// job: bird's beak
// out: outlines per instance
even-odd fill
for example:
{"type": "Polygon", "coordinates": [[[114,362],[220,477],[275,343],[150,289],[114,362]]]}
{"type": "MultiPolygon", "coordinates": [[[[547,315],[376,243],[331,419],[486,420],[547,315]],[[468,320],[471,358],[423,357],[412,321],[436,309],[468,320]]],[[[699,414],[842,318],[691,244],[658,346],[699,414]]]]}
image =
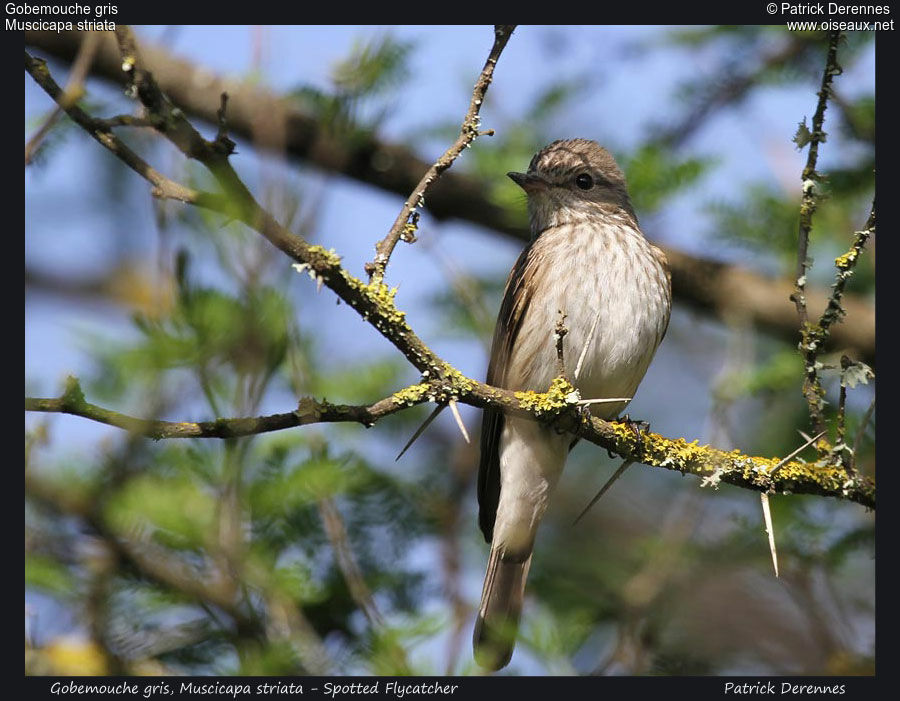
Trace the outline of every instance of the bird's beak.
{"type": "Polygon", "coordinates": [[[549,184],[539,176],[531,174],[515,172],[510,172],[506,174],[527,193],[530,193],[547,190],[549,184]]]}

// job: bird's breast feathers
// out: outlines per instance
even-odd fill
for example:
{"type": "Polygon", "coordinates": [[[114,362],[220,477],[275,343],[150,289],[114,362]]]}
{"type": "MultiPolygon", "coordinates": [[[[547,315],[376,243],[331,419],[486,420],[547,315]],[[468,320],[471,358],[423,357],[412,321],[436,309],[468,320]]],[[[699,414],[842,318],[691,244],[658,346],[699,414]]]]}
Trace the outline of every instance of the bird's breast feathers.
{"type": "MultiPolygon", "coordinates": [[[[603,226],[567,225],[545,230],[532,245],[527,264],[534,290],[508,367],[520,369],[517,377],[508,377],[508,386],[523,389],[545,390],[557,373],[556,352],[554,333],[560,310],[566,314],[567,333],[563,345],[567,375],[579,389],[583,398],[631,397],[642,378],[668,326],[671,295],[667,272],[659,253],[628,220],[614,218],[603,226]]],[[[611,416],[621,412],[624,404],[608,406],[611,416]]]]}

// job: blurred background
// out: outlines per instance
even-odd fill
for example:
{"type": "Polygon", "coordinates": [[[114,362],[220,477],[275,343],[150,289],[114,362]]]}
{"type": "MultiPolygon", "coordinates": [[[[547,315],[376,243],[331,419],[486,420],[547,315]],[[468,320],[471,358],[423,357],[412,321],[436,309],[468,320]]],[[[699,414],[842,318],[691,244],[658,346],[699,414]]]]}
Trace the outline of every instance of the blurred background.
{"type": "MultiPolygon", "coordinates": [[[[470,637],[488,551],[476,524],[477,445],[467,445],[446,411],[398,462],[394,457],[432,408],[425,405],[390,417],[374,426],[316,425],[243,439],[150,441],[75,416],[25,413],[25,665],[31,674],[475,674],[470,637]]],[[[525,169],[534,151],[555,138],[587,137],[606,145],[624,169],[644,234],[667,250],[752,271],[759,289],[794,277],[802,169],[808,156],[791,139],[814,112],[828,45],[823,34],[758,27],[528,27],[518,27],[500,60],[482,112],[482,127],[497,130],[468,148],[450,170],[478,196],[439,219],[424,209],[416,243],[397,247],[386,276],[413,328],[437,353],[470,377],[482,379],[504,280],[528,235],[524,196],[503,174],[525,169]],[[494,228],[478,213],[485,203],[501,214],[494,228]]],[[[34,150],[25,170],[25,395],[59,397],[69,376],[78,377],[87,400],[130,415],[189,421],[290,411],[306,395],[346,403],[370,403],[418,380],[416,371],[372,328],[312,282],[255,232],[209,212],[151,198],[148,185],[65,118],[34,140],[55,109],[51,99],[25,74],[25,140],[34,150]]],[[[519,645],[505,674],[874,674],[874,514],[855,504],[819,497],[771,496],[781,577],[774,574],[757,493],[640,466],[632,467],[576,527],[571,521],[620,463],[594,445],[574,449],[537,540],[519,645]]],[[[227,78],[233,96],[245,88],[272,92],[337,143],[398,145],[429,164],[454,140],[493,38],[491,27],[237,27],[137,26],[138,40],[197,69],[165,76],[195,80],[171,96],[189,114],[202,76],[227,78]]],[[[766,456],[785,455],[801,445],[809,428],[796,330],[761,328],[740,304],[700,304],[676,282],[672,325],[628,413],[662,434],[766,456]]],[[[353,164],[290,148],[270,112],[249,110],[231,162],[262,204],[293,231],[339,253],[357,276],[403,205],[403,188],[358,175],[353,164]]],[[[861,31],[843,40],[818,163],[826,196],[814,218],[809,279],[824,301],[839,256],[865,222],[874,192],[874,39],[861,31]]],[[[149,129],[129,128],[117,133],[156,168],[180,182],[210,188],[210,176],[149,129]]],[[[874,382],[849,390],[847,427],[861,472],[874,478],[874,382]]],[[[141,114],[121,86],[88,71],[81,103],[93,115],[141,114]]],[[[46,59],[56,81],[65,86],[81,41],[26,33],[26,51],[46,59]]],[[[874,348],[850,333],[823,355],[829,418],[834,417],[842,352],[874,365],[874,348]]],[[[858,309],[873,309],[875,240],[871,240],[847,288],[858,309]]],[[[460,407],[468,431],[477,437],[480,412],[460,407]]],[[[191,120],[210,139],[217,127],[200,116],[191,120]]]]}

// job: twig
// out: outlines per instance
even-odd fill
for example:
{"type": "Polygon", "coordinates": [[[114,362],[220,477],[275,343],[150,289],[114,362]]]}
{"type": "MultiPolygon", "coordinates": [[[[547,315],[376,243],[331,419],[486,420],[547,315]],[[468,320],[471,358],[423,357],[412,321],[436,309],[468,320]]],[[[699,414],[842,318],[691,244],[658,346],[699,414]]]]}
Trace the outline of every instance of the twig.
{"type": "Polygon", "coordinates": [[[40,145],[53,126],[67,109],[76,103],[83,93],[83,84],[90,67],[99,44],[100,35],[95,32],[85,32],[78,51],[72,66],[72,70],[66,87],[56,108],[26,144],[25,149],[24,161],[26,166],[31,163],[40,145]]]}
{"type": "Polygon", "coordinates": [[[835,259],[836,272],[831,294],[819,321],[820,339],[817,335],[816,340],[820,346],[830,332],[833,324],[841,320],[847,314],[841,305],[847,282],[854,273],[855,267],[868,240],[875,233],[876,227],[875,203],[874,199],[864,229],[855,232],[850,249],[844,254],[835,259]]]}
{"type": "Polygon", "coordinates": [[[92,137],[154,186],[152,193],[156,198],[171,199],[219,210],[227,209],[222,200],[217,196],[188,188],[168,178],[155,170],[113,134],[111,127],[102,120],[96,120],[74,104],[66,106],[64,93],[50,75],[45,63],[41,60],[33,58],[25,51],[25,69],[45,91],[77,124],[85,129],[92,137]]]}
{"type": "MultiPolygon", "coordinates": [[[[815,365],[820,343],[809,337],[810,328],[805,294],[808,259],[808,247],[813,215],[817,207],[816,182],[821,178],[816,171],[819,144],[825,139],[823,124],[833,77],[842,71],[836,60],[841,31],[830,31],[828,51],[815,113],[812,120],[812,129],[807,135],[809,146],[807,161],[802,173],[802,196],[801,200],[795,290],[791,297],[795,303],[800,323],[801,342],[800,349],[805,358],[805,372],[803,386],[803,394],[808,404],[811,423],[814,431],[822,431],[824,427],[823,407],[824,403],[824,391],[819,381],[815,365]]],[[[798,146],[802,146],[804,141],[798,140],[798,146]]]]}
{"type": "Polygon", "coordinates": [[[329,498],[321,498],[319,502],[319,510],[326,533],[334,551],[337,564],[347,585],[351,596],[372,625],[383,626],[384,620],[373,598],[372,593],[364,579],[349,542],[347,532],[341,515],[333,501],[329,498]]]}
{"type": "Polygon", "coordinates": [[[458,138],[428,170],[405,202],[388,235],[375,246],[376,255],[374,261],[366,264],[365,268],[372,282],[381,282],[391,255],[399,240],[413,241],[418,219],[415,215],[418,208],[424,205],[426,192],[432,184],[479,135],[492,133],[479,131],[480,121],[480,112],[486,92],[492,80],[496,64],[516,25],[496,25],[494,29],[494,43],[474,88],[469,107],[462,124],[458,138]]]}
{"type": "MultiPolygon", "coordinates": [[[[841,355],[841,369],[839,385],[839,395],[838,408],[836,422],[836,436],[835,441],[836,445],[840,445],[844,443],[846,428],[846,401],[847,391],[845,375],[845,371],[854,364],[847,355],[841,355]]],[[[846,451],[842,451],[842,459],[847,467],[846,451]]]]}
{"type": "Polygon", "coordinates": [[[94,124],[100,127],[108,128],[119,127],[154,128],[159,125],[158,121],[148,117],[139,117],[132,115],[117,115],[112,117],[103,119],[97,118],[94,119],[94,124]]]}
{"type": "MultiPolygon", "coordinates": [[[[559,318],[556,324],[553,337],[555,342],[557,365],[557,377],[566,378],[566,371],[564,357],[564,339],[568,332],[565,322],[567,316],[562,310],[558,310],[559,318]]],[[[577,370],[575,376],[577,379],[577,370]]]]}
{"type": "MultiPolygon", "coordinates": [[[[824,392],[819,379],[817,356],[828,337],[834,324],[847,315],[841,304],[847,282],[854,273],[855,267],[869,238],[876,230],[875,202],[873,201],[865,227],[861,230],[854,232],[854,238],[849,251],[835,259],[835,281],[825,309],[815,326],[806,323],[803,330],[801,345],[805,361],[805,374],[803,392],[809,404],[812,423],[819,427],[824,427],[824,418],[821,411],[824,392]]],[[[842,356],[841,363],[842,368],[837,421],[838,435],[836,441],[839,444],[843,442],[845,413],[846,389],[844,382],[844,372],[852,361],[846,356],[842,356]]],[[[842,455],[842,460],[846,462],[846,455],[842,455]]]]}
{"type": "Polygon", "coordinates": [[[228,100],[228,93],[223,91],[220,97],[220,107],[217,113],[217,120],[218,124],[215,142],[219,147],[229,155],[234,153],[235,143],[228,135],[228,130],[226,118],[226,112],[228,100]]]}
{"type": "Polygon", "coordinates": [[[371,425],[377,418],[426,401],[446,402],[450,395],[474,407],[496,409],[510,415],[530,419],[550,419],[559,428],[629,459],[639,460],[642,464],[699,476],[715,483],[724,482],[747,489],[812,494],[842,498],[875,509],[875,483],[866,477],[854,476],[847,485],[849,474],[842,468],[831,466],[812,466],[790,461],[798,451],[781,460],[743,455],[738,451],[727,452],[681,439],[672,439],[648,432],[642,433],[639,447],[633,432],[622,428],[622,424],[572,413],[561,391],[555,390],[544,394],[511,391],[491,386],[460,376],[458,385],[443,387],[440,383],[415,385],[369,407],[332,405],[311,399],[302,400],[296,414],[278,414],[267,417],[228,419],[197,423],[148,421],[125,416],[87,403],[72,403],[71,399],[26,399],[26,410],[70,413],[138,432],[148,437],[171,438],[197,437],[225,438],[314,423],[348,421],[371,425]],[[536,410],[535,405],[547,408],[536,410]]]}
{"type": "Polygon", "coordinates": [[[71,414],[116,427],[154,439],[191,438],[215,438],[224,439],[258,434],[315,423],[352,421],[371,426],[381,418],[427,400],[425,395],[399,401],[392,395],[367,406],[359,405],[337,405],[307,397],[300,400],[298,408],[291,412],[254,417],[220,419],[199,422],[154,420],[137,418],[117,412],[86,402],[80,392],[77,381],[70,377],[68,390],[60,398],[25,398],[25,410],[30,411],[71,414]]]}
{"type": "Polygon", "coordinates": [[[806,439],[806,442],[787,456],[781,460],[773,467],[769,473],[770,477],[774,476],[775,473],[806,448],[824,435],[825,431],[824,430],[812,437],[809,437],[801,431],[801,435],[806,439]]]}

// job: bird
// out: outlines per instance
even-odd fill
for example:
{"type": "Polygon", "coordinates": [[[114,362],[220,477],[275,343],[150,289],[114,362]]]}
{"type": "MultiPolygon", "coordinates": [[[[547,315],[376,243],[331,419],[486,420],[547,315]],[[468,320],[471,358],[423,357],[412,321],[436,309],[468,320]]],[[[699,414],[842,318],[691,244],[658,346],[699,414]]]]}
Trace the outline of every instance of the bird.
{"type": "MultiPolygon", "coordinates": [[[[534,155],[526,173],[511,172],[507,174],[527,195],[531,237],[509,274],[494,332],[486,383],[510,390],[546,391],[559,372],[554,327],[563,314],[567,331],[563,338],[563,368],[582,398],[632,398],[668,328],[671,306],[671,279],[665,253],[644,238],[628,194],[624,175],[611,154],[594,140],[578,138],[553,141],[534,155]]],[[[569,453],[577,439],[546,424],[488,409],[483,410],[477,490],[480,528],[491,549],[473,636],[474,658],[481,667],[495,671],[507,666],[512,656],[536,534],[569,453]]],[[[605,419],[617,418],[628,401],[589,404],[592,415],[605,419]]]]}

